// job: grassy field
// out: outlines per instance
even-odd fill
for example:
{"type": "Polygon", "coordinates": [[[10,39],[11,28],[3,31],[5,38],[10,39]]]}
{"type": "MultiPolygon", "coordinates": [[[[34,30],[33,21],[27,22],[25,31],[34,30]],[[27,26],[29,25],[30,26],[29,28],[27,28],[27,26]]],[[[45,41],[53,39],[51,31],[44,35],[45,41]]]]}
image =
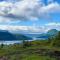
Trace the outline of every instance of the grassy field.
{"type": "Polygon", "coordinates": [[[28,42],[23,43],[25,44],[20,44],[6,45],[1,45],[0,48],[0,60],[2,59],[2,60],[6,59],[4,60],[55,60],[60,59],[59,57],[60,57],[59,55],[58,57],[56,54],[56,57],[54,52],[56,51],[60,51],[60,48],[55,47],[51,47],[49,43],[48,44],[48,40],[39,40],[41,41],[37,40],[36,41],[28,42]],[[54,54],[51,54],[52,53],[54,54]]]}

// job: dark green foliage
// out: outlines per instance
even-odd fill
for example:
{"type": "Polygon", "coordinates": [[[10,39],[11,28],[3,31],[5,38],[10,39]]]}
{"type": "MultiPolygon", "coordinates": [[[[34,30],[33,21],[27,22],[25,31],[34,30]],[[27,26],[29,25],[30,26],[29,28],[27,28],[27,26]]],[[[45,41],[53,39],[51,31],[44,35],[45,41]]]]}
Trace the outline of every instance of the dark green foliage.
{"type": "Polygon", "coordinates": [[[52,39],[53,38],[48,38],[48,43],[51,43],[52,39]]]}
{"type": "Polygon", "coordinates": [[[55,46],[60,47],[60,30],[56,36],[55,36],[53,44],[55,46]]]}
{"type": "Polygon", "coordinates": [[[1,44],[1,48],[5,47],[4,46],[4,44],[1,44]]]}
{"type": "Polygon", "coordinates": [[[31,46],[31,42],[23,40],[23,48],[25,48],[31,46]]]}
{"type": "Polygon", "coordinates": [[[60,47],[60,30],[54,37],[50,37],[48,40],[49,43],[50,41],[51,46],[60,47]]]}

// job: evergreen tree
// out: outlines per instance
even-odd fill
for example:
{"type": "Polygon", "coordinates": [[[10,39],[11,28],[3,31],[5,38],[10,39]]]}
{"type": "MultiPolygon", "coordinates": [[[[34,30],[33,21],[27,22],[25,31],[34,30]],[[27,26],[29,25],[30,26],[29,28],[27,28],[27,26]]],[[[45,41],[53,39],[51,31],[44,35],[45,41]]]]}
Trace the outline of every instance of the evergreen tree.
{"type": "Polygon", "coordinates": [[[53,42],[51,42],[53,46],[60,47],[60,30],[58,33],[52,41],[53,42]]]}

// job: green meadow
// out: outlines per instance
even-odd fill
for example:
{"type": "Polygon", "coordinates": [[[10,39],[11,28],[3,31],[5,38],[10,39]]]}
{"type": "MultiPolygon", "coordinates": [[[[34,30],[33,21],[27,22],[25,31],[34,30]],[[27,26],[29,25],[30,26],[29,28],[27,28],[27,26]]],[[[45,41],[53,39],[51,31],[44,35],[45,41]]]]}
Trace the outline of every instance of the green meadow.
{"type": "Polygon", "coordinates": [[[51,38],[51,37],[46,40],[37,40],[29,42],[30,41],[24,41],[23,39],[23,43],[19,44],[7,45],[1,44],[0,47],[0,60],[60,60],[60,31],[57,36],[56,34],[56,36],[51,38]]]}

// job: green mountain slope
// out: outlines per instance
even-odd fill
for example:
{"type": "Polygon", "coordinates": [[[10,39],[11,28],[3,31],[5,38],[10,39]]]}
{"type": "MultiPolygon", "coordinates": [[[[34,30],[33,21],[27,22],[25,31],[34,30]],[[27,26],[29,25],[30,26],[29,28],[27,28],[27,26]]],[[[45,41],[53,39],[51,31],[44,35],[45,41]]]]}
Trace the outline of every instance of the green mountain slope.
{"type": "Polygon", "coordinates": [[[19,40],[30,40],[33,39],[22,34],[14,34],[18,41],[19,40]]]}
{"type": "Polygon", "coordinates": [[[51,29],[50,31],[49,29],[47,33],[40,34],[38,38],[48,38],[56,35],[57,33],[58,35],[58,30],[54,29],[51,29]]]}
{"type": "Polygon", "coordinates": [[[0,40],[4,40],[2,41],[6,40],[8,41],[15,40],[28,40],[32,39],[22,34],[13,34],[5,30],[0,30],[0,40]]]}

